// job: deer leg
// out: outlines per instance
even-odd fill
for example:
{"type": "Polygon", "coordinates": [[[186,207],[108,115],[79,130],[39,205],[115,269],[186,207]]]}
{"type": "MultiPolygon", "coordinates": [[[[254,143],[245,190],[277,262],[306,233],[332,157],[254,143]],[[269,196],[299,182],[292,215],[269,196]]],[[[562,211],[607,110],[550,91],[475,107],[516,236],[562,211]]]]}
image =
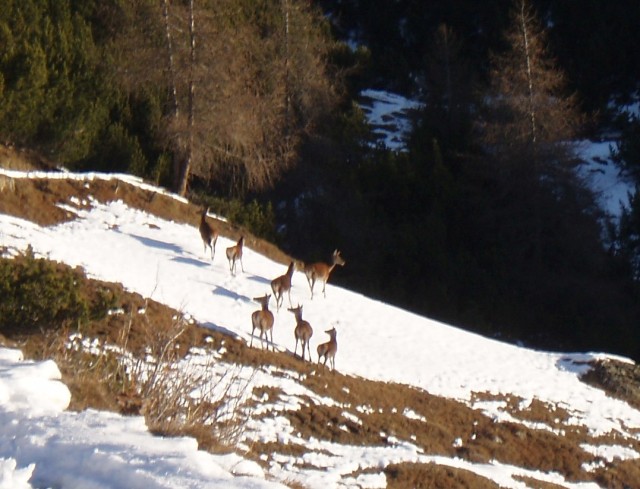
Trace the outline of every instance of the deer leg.
{"type": "Polygon", "coordinates": [[[307,279],[310,289],[311,293],[311,297],[313,297],[313,289],[312,278],[308,275],[307,274],[307,279]]]}

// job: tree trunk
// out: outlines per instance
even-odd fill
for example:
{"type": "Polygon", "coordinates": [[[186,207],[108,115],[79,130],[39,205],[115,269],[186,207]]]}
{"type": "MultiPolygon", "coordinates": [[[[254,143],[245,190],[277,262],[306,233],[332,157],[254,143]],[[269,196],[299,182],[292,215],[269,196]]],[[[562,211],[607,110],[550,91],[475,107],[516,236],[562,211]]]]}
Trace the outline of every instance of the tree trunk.
{"type": "Polygon", "coordinates": [[[531,61],[532,54],[531,54],[529,46],[529,34],[528,30],[530,21],[527,19],[525,9],[525,1],[521,0],[520,5],[520,18],[522,34],[523,38],[524,54],[526,60],[529,103],[529,112],[531,127],[531,136],[532,144],[535,146],[537,138],[536,131],[536,117],[534,99],[534,84],[532,72],[531,61]]]}
{"type": "Polygon", "coordinates": [[[189,86],[188,101],[188,117],[186,154],[180,160],[181,164],[180,166],[179,177],[176,183],[176,192],[182,196],[186,195],[193,157],[194,135],[195,89],[194,73],[195,69],[196,55],[194,4],[194,0],[190,0],[189,5],[189,22],[190,44],[189,86]]]}
{"type": "MultiPolygon", "coordinates": [[[[169,0],[162,0],[162,11],[165,34],[167,57],[167,66],[169,89],[172,106],[172,111],[171,118],[176,121],[179,116],[179,107],[175,72],[174,55],[173,41],[170,27],[169,0]]],[[[182,170],[183,166],[181,153],[177,149],[180,145],[174,141],[173,148],[173,183],[174,191],[184,196],[184,190],[182,190],[180,183],[182,179],[182,170]]]]}

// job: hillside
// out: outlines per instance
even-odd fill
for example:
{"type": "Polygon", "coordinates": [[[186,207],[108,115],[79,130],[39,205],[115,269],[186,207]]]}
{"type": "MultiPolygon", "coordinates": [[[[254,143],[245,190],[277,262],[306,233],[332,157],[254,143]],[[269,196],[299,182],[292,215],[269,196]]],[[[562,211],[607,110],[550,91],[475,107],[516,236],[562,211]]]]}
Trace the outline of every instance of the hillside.
{"type": "MultiPolygon", "coordinates": [[[[218,452],[232,449],[261,466],[266,478],[294,487],[544,488],[640,488],[640,420],[637,367],[629,361],[598,353],[550,354],[505,344],[409,313],[328,284],[326,299],[318,292],[312,302],[304,275],[294,273],[292,301],[304,305],[305,316],[315,328],[312,344],[314,364],[294,357],[293,316],[284,309],[277,311],[274,332],[275,351],[262,350],[250,334],[250,314],[259,307],[251,298],[268,293],[270,280],[283,273],[291,257],[222,220],[210,219],[222,232],[213,264],[206,257],[197,230],[200,208],[127,176],[0,172],[0,238],[4,254],[16,255],[31,245],[36,254],[83,269],[95,287],[116,287],[123,311],[139,311],[140,320],[128,323],[131,328],[165,324],[178,315],[190,318],[189,334],[176,365],[206,366],[209,384],[220,385],[229,374],[243,388],[231,413],[235,418],[234,433],[216,441],[211,429],[192,430],[202,447],[218,452]],[[328,338],[324,331],[334,325],[339,332],[335,373],[315,364],[315,346],[328,338]],[[223,251],[242,235],[246,237],[243,271],[231,277],[223,251]],[[580,379],[585,374],[587,379],[626,399],[618,400],[580,379]]],[[[59,367],[73,394],[71,408],[122,408],[122,392],[101,391],[98,397],[73,387],[78,370],[69,365],[59,367]]],[[[88,348],[97,337],[102,345],[116,344],[127,318],[117,314],[85,331],[77,348],[88,348]]],[[[37,341],[18,336],[4,340],[11,346],[30,345],[34,356],[46,350],[35,347],[37,341]]],[[[30,450],[10,454],[5,446],[0,457],[24,457],[30,450]]],[[[152,487],[172,487],[170,474],[165,484],[152,487]]],[[[132,351],[145,345],[130,343],[132,351]]],[[[21,459],[23,467],[33,461],[21,459]]]]}

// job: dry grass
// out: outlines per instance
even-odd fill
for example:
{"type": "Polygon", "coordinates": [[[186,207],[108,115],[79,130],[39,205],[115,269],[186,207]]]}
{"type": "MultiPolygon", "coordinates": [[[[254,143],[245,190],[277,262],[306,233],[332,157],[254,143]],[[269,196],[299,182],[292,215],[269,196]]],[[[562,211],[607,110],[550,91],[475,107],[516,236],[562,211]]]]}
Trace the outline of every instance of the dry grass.
{"type": "Polygon", "coordinates": [[[449,467],[432,464],[425,464],[406,463],[390,465],[384,469],[387,476],[387,489],[405,489],[409,488],[416,489],[498,489],[500,486],[493,482],[468,471],[449,467]]]}

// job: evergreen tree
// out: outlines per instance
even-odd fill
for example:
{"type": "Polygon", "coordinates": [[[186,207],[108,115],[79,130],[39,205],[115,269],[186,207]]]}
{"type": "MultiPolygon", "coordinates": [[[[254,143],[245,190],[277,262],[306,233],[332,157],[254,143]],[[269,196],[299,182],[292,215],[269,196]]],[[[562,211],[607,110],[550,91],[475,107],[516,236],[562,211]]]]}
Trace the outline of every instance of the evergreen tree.
{"type": "Polygon", "coordinates": [[[94,44],[90,26],[69,1],[43,2],[36,0],[5,0],[0,11],[0,135],[3,141],[18,145],[39,148],[49,157],[64,163],[73,162],[87,155],[96,136],[108,123],[110,93],[103,82],[99,49],[94,44]]]}

